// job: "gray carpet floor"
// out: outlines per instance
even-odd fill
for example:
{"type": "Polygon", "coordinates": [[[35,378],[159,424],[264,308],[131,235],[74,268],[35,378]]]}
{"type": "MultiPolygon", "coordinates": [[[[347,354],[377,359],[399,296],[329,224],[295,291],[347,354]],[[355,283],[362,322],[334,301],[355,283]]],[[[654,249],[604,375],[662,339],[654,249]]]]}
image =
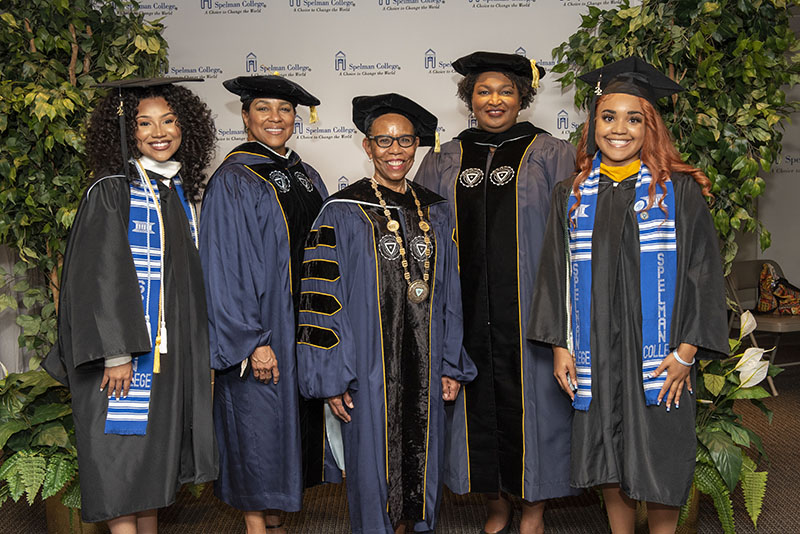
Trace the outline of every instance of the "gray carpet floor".
{"type": "MultiPolygon", "coordinates": [[[[759,411],[744,401],[737,401],[737,408],[747,424],[763,437],[770,462],[761,466],[769,471],[768,488],[757,530],[747,516],[740,492],[735,493],[734,504],[737,534],[800,534],[800,413],[800,366],[789,368],[776,379],[779,396],[766,399],[766,403],[774,412],[773,423],[769,425],[759,411]]],[[[243,534],[245,530],[240,514],[222,503],[208,490],[198,499],[185,492],[180,493],[174,505],[160,512],[160,534],[206,533],[211,534],[243,534]]],[[[346,534],[350,532],[344,485],[326,485],[307,490],[304,499],[304,511],[287,515],[284,522],[292,534],[346,534]]],[[[546,512],[547,533],[555,534],[592,534],[609,532],[605,515],[596,496],[588,492],[580,497],[551,501],[546,512]]],[[[475,495],[459,496],[446,492],[441,511],[437,534],[477,534],[485,517],[481,498],[475,495]]],[[[43,504],[38,500],[30,507],[22,499],[19,503],[7,502],[0,507],[0,534],[43,534],[47,532],[43,504]]],[[[701,501],[698,530],[702,534],[722,534],[712,502],[704,497],[701,501]]],[[[780,359],[786,361],[800,361],[800,336],[786,336],[782,342],[780,359]]],[[[511,533],[518,533],[519,508],[518,504],[511,533]]]]}

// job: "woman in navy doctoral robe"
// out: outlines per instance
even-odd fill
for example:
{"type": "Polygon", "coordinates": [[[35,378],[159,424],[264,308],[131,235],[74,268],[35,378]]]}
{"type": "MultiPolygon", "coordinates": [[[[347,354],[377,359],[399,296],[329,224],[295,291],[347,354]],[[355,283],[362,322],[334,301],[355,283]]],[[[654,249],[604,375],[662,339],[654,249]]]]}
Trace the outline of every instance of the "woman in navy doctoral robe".
{"type": "MultiPolygon", "coordinates": [[[[284,144],[293,133],[296,104],[315,105],[320,102],[292,82],[276,76],[261,77],[242,77],[224,82],[227,89],[241,96],[248,142],[236,147],[225,159],[210,180],[204,197],[200,236],[200,249],[205,273],[209,316],[211,365],[216,371],[214,407],[216,433],[220,451],[220,475],[214,491],[220,499],[243,512],[249,533],[263,534],[265,527],[280,528],[280,511],[299,511],[302,503],[303,471],[300,405],[295,368],[295,317],[304,240],[327,192],[318,173],[284,144]]],[[[314,456],[321,461],[321,405],[319,410],[320,438],[312,440],[320,449],[314,456]]]]}
{"type": "Polygon", "coordinates": [[[445,402],[456,400],[460,384],[475,379],[476,369],[462,348],[461,297],[452,222],[445,199],[406,179],[418,143],[433,144],[436,119],[421,107],[398,94],[354,98],[354,123],[368,136],[363,145],[375,166],[374,178],[365,178],[328,198],[308,238],[304,263],[298,332],[298,369],[303,396],[329,399],[330,409],[341,420],[351,528],[354,534],[382,534],[403,532],[408,523],[419,533],[435,529],[442,488],[446,423],[445,402]]]}

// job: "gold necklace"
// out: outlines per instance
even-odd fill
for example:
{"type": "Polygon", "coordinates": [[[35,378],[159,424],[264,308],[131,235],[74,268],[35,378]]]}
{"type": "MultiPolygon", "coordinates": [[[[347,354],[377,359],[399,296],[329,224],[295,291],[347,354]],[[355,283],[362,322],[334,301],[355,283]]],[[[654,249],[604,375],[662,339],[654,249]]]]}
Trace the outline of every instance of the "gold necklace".
{"type": "Polygon", "coordinates": [[[404,278],[408,284],[407,297],[412,303],[418,304],[426,300],[430,292],[428,284],[430,273],[430,261],[431,241],[429,236],[430,226],[424,219],[421,204],[413,188],[409,185],[416,207],[419,218],[418,226],[423,232],[423,237],[426,247],[426,258],[424,264],[423,277],[412,282],[402,238],[399,233],[400,226],[399,222],[393,219],[376,181],[372,178],[371,185],[387,219],[387,229],[395,235],[401,257],[401,262],[404,272],[404,278]]]}

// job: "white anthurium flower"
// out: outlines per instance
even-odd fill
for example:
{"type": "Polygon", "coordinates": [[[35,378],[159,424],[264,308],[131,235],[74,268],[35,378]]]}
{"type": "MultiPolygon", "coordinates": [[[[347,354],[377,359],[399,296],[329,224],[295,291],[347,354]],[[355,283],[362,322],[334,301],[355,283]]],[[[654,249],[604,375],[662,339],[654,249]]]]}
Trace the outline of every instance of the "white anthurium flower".
{"type": "Polygon", "coordinates": [[[758,384],[766,378],[769,366],[769,361],[763,360],[758,362],[756,367],[754,370],[740,371],[739,375],[740,383],[740,388],[749,388],[758,384]]]}
{"type": "Polygon", "coordinates": [[[737,370],[741,373],[746,373],[746,374],[756,368],[759,364],[764,353],[772,349],[766,349],[755,347],[750,347],[745,350],[735,368],[737,370]]]}
{"type": "Polygon", "coordinates": [[[755,330],[757,323],[752,313],[748,310],[743,312],[740,317],[740,329],[739,340],[740,340],[747,336],[755,330]]]}

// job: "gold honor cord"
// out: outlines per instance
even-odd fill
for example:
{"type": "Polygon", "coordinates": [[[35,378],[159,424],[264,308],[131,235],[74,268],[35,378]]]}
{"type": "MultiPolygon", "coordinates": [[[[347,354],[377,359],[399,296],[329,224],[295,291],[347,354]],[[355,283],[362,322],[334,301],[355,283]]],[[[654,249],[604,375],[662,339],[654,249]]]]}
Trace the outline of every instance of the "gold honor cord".
{"type": "Polygon", "coordinates": [[[430,259],[431,241],[429,236],[430,226],[424,219],[421,204],[413,188],[409,186],[416,205],[419,221],[418,226],[423,232],[423,237],[426,247],[426,259],[424,263],[423,277],[412,282],[410,273],[408,269],[408,261],[406,255],[406,250],[403,244],[403,240],[399,233],[400,224],[392,218],[391,214],[374,178],[370,182],[385,215],[388,220],[387,229],[394,234],[398,245],[405,279],[408,284],[407,297],[412,303],[418,304],[426,300],[430,292],[428,284],[430,276],[430,259]]]}
{"type": "MultiPolygon", "coordinates": [[[[159,285],[159,302],[158,319],[159,331],[156,337],[154,351],[153,373],[156,374],[160,373],[160,364],[161,346],[165,347],[164,353],[166,354],[167,338],[166,326],[164,316],[164,280],[162,275],[159,285]]],[[[135,162],[142,178],[142,181],[146,184],[146,188],[152,196],[159,222],[161,261],[161,272],[163,272],[165,265],[165,240],[164,227],[160,204],[160,199],[155,192],[146,171],[137,159],[135,162]]]]}

